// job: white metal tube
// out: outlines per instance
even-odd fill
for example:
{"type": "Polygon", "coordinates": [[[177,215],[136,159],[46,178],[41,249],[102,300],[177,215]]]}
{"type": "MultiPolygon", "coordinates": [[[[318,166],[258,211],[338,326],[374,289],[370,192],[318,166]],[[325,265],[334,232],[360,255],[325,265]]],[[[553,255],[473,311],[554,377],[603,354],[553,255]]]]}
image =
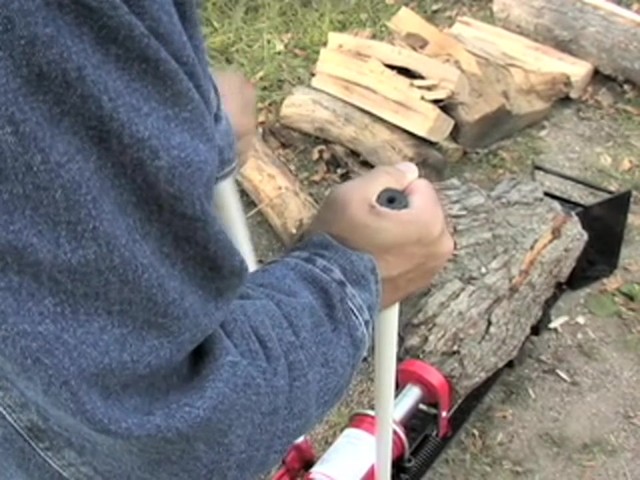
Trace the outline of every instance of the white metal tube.
{"type": "Polygon", "coordinates": [[[233,242],[244,258],[250,271],[256,270],[258,266],[255,251],[252,242],[247,222],[245,217],[241,200],[234,176],[231,176],[218,184],[214,191],[214,205],[218,215],[223,223],[228,234],[233,242]]]}
{"type": "Polygon", "coordinates": [[[375,480],[391,480],[392,467],[393,423],[396,379],[396,364],[399,315],[399,304],[395,304],[381,312],[377,320],[374,338],[374,380],[375,392],[374,396],[376,421],[376,453],[375,480]]]}

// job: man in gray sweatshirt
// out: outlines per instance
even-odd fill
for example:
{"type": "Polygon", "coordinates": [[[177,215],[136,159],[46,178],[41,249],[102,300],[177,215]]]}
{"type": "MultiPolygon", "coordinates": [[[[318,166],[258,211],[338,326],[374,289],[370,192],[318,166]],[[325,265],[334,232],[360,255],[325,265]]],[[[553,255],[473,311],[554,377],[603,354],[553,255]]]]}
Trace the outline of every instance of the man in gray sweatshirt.
{"type": "Polygon", "coordinates": [[[236,144],[252,129],[252,98],[243,81],[221,74],[217,84],[211,77],[198,21],[198,3],[193,0],[2,0],[0,7],[0,480],[97,479],[252,479],[276,464],[290,443],[315,425],[343,396],[371,339],[372,324],[380,309],[425,288],[450,257],[453,247],[434,188],[410,165],[381,168],[337,188],[327,200],[305,239],[280,258],[250,274],[211,206],[214,186],[235,170],[236,144]],[[386,186],[405,190],[410,206],[400,213],[376,206],[374,199],[386,186]]]}

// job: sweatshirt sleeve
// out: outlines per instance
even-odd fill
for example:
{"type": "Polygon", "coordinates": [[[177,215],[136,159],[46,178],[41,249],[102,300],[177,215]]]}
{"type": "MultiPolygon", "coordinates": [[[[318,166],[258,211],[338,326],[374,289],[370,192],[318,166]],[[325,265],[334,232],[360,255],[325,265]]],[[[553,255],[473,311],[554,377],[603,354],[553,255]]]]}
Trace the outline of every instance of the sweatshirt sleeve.
{"type": "Polygon", "coordinates": [[[344,395],[367,349],[379,299],[378,274],[371,258],[344,248],[329,237],[323,235],[312,238],[287,255],[250,275],[242,295],[230,305],[219,333],[224,355],[213,368],[220,371],[209,379],[215,386],[216,396],[228,407],[219,409],[210,420],[211,436],[216,447],[221,449],[219,458],[232,458],[248,468],[248,472],[258,474],[278,462],[294,439],[312,429],[344,395]],[[230,438],[230,442],[219,442],[218,438],[230,438]],[[251,445],[251,452],[247,452],[246,445],[251,445]]]}

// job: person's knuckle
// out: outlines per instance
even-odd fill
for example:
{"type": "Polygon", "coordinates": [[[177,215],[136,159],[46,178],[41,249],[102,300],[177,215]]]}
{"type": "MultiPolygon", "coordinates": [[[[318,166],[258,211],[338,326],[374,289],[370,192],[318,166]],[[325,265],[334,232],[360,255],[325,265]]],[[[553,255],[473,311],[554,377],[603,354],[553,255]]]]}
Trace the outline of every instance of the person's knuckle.
{"type": "Polygon", "coordinates": [[[454,237],[448,233],[446,233],[442,241],[442,249],[443,253],[446,258],[450,258],[455,251],[456,246],[454,237]]]}

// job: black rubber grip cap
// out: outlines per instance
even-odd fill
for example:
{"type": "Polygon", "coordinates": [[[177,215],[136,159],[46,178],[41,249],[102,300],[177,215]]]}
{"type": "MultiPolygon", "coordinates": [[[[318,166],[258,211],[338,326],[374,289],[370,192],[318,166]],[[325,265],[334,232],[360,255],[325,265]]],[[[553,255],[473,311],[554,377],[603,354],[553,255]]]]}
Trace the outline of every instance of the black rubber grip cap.
{"type": "Polygon", "coordinates": [[[406,196],[402,191],[392,188],[388,188],[381,191],[377,198],[377,203],[382,207],[394,210],[402,210],[408,208],[409,206],[408,198],[406,196]]]}

